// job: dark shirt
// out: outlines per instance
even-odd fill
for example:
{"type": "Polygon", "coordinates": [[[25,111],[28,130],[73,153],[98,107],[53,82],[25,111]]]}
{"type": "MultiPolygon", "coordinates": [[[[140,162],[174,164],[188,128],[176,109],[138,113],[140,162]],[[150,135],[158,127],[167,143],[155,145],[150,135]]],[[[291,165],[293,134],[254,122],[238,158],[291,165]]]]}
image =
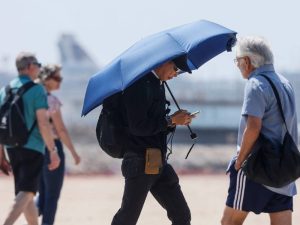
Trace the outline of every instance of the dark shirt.
{"type": "Polygon", "coordinates": [[[165,155],[167,148],[166,144],[167,134],[167,122],[165,118],[166,114],[166,103],[165,90],[159,79],[157,79],[153,73],[149,73],[137,81],[125,90],[123,94],[124,111],[123,112],[125,122],[129,127],[126,149],[127,152],[135,152],[144,156],[145,148],[158,148],[162,150],[163,155],[165,155]]]}

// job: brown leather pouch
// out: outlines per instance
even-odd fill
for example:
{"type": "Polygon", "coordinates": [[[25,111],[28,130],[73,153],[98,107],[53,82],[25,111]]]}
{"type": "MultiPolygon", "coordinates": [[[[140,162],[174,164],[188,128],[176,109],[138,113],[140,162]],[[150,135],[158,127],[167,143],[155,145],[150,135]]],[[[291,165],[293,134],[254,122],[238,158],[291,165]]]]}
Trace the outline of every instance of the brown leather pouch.
{"type": "Polygon", "coordinates": [[[160,170],[162,166],[162,159],[161,150],[157,148],[147,148],[146,151],[145,174],[151,174],[156,175],[154,174],[159,174],[160,170]]]}

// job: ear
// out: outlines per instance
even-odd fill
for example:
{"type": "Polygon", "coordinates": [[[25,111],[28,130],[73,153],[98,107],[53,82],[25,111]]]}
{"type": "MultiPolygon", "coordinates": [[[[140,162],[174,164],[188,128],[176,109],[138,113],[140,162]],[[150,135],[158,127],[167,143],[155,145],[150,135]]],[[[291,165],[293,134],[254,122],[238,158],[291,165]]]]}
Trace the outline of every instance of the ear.
{"type": "Polygon", "coordinates": [[[251,69],[252,67],[251,61],[249,57],[245,57],[245,64],[247,68],[247,69],[251,69]]]}
{"type": "Polygon", "coordinates": [[[251,63],[251,61],[249,57],[246,57],[245,60],[245,64],[248,71],[251,72],[254,70],[255,70],[255,69],[251,63]]]}
{"type": "Polygon", "coordinates": [[[244,59],[246,67],[247,66],[251,65],[251,62],[249,57],[247,55],[244,59]]]}

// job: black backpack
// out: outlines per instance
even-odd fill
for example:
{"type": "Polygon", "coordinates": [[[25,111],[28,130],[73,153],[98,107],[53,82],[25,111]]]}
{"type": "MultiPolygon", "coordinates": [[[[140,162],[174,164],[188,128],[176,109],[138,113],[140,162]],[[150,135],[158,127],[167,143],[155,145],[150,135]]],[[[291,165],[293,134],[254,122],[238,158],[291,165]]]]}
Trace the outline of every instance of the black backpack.
{"type": "Polygon", "coordinates": [[[9,84],[6,86],[5,91],[6,94],[3,103],[0,107],[0,143],[4,145],[15,146],[21,146],[26,144],[31,133],[33,129],[36,124],[36,119],[30,130],[27,129],[24,113],[24,104],[22,98],[23,94],[36,84],[33,82],[28,82],[22,86],[15,92],[12,89],[9,84]]]}
{"type": "Polygon", "coordinates": [[[125,140],[127,133],[128,127],[125,125],[122,113],[122,93],[117,93],[105,99],[103,103],[103,107],[98,120],[96,130],[96,136],[100,146],[107,154],[114,158],[123,158],[125,151],[124,146],[125,140]]]}

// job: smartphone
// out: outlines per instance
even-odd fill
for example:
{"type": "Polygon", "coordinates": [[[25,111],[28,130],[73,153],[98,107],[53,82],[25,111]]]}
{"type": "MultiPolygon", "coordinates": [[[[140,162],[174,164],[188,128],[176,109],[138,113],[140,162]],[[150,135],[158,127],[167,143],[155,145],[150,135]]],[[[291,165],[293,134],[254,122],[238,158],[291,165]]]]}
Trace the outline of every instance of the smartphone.
{"type": "Polygon", "coordinates": [[[200,114],[200,110],[198,110],[196,111],[191,113],[190,115],[193,116],[198,114],[199,112],[200,114]]]}

